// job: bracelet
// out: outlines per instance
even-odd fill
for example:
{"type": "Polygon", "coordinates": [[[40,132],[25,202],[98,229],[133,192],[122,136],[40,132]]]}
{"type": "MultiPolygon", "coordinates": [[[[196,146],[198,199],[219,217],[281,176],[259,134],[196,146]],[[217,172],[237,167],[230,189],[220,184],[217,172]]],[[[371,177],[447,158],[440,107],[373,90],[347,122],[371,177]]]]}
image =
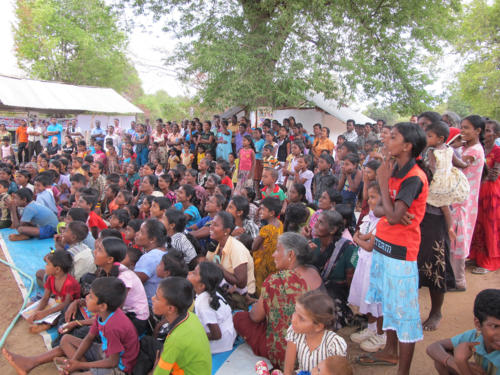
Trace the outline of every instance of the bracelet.
{"type": "Polygon", "coordinates": [[[80,326],[82,326],[82,323],[78,320],[76,320],[76,323],[80,326]]]}

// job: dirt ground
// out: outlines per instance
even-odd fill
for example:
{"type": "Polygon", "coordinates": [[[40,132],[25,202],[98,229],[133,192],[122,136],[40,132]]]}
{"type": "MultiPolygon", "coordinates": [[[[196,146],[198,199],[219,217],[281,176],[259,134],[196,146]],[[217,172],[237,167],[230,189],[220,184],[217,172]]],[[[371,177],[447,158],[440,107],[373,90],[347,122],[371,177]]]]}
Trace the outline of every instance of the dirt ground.
{"type": "MultiPolygon", "coordinates": [[[[470,274],[468,269],[467,278],[468,287],[466,292],[456,293],[448,293],[445,298],[444,313],[444,318],[438,330],[434,332],[424,332],[424,341],[417,343],[411,371],[412,374],[423,374],[427,375],[436,373],[430,360],[424,352],[427,345],[439,339],[449,337],[473,327],[473,318],[472,309],[473,301],[477,293],[483,289],[490,288],[500,288],[500,271],[479,276],[470,274]]],[[[0,288],[1,292],[0,317],[0,331],[2,335],[22,304],[21,295],[10,270],[4,265],[0,263],[0,288]]],[[[41,336],[30,334],[26,322],[21,319],[16,325],[7,340],[5,346],[9,350],[26,355],[36,355],[46,350],[41,336]]],[[[355,375],[389,375],[396,374],[396,367],[366,367],[355,366],[355,375]]],[[[431,306],[427,288],[420,291],[420,305],[423,321],[427,316],[431,306]]],[[[351,342],[347,337],[353,330],[342,330],[341,335],[345,337],[348,344],[349,358],[353,361],[357,355],[362,354],[358,345],[351,342]]],[[[31,374],[38,375],[47,375],[58,374],[53,364],[47,364],[34,370],[31,374]]],[[[0,375],[14,375],[15,371],[10,366],[3,357],[0,357],[0,375]]]]}

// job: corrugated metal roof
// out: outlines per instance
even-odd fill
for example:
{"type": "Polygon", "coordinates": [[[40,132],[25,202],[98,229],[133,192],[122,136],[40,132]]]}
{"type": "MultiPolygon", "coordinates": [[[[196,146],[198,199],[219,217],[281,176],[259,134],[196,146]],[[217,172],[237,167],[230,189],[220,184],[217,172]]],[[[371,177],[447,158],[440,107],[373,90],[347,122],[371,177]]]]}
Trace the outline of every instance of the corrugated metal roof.
{"type": "Polygon", "coordinates": [[[325,99],[323,94],[306,94],[307,99],[326,112],[344,122],[350,119],[354,119],[357,124],[363,124],[367,122],[371,123],[375,123],[376,121],[348,107],[340,106],[336,100],[332,99],[325,99]]]}
{"type": "Polygon", "coordinates": [[[142,113],[142,110],[128,101],[114,90],[110,88],[104,88],[72,85],[63,83],[42,81],[21,78],[17,78],[0,75],[0,108],[3,106],[14,109],[51,110],[103,113],[115,113],[125,114],[142,113]]]}
{"type": "Polygon", "coordinates": [[[219,116],[223,119],[231,120],[230,119],[233,115],[237,115],[239,112],[244,111],[245,107],[241,106],[236,106],[230,108],[219,116]]]}

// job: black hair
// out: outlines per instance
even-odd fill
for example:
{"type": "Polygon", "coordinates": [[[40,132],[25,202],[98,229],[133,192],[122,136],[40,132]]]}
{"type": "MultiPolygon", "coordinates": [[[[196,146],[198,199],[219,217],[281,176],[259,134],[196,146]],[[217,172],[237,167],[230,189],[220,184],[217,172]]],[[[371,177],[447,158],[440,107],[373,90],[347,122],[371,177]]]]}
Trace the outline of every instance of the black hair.
{"type": "Polygon", "coordinates": [[[479,140],[481,144],[484,144],[484,140],[485,124],[484,118],[478,115],[472,115],[465,117],[462,121],[466,120],[470,123],[471,123],[475,130],[476,129],[480,129],[479,140]]]}
{"type": "Polygon", "coordinates": [[[109,185],[108,184],[107,188],[110,188],[115,197],[116,197],[116,196],[120,190],[120,188],[118,184],[115,184],[113,183],[109,185]]]}
{"type": "MultiPolygon", "coordinates": [[[[273,146],[269,144],[265,144],[267,145],[264,145],[263,149],[266,149],[270,151],[271,152],[272,152],[274,148],[273,147],[273,146]]],[[[269,132],[268,134],[270,134],[269,132]]]]}
{"type": "Polygon", "coordinates": [[[21,199],[26,201],[26,203],[30,203],[33,199],[33,192],[28,188],[22,188],[12,194],[15,194],[21,199]]]}
{"type": "Polygon", "coordinates": [[[172,203],[169,198],[163,197],[155,197],[153,200],[153,202],[157,203],[161,211],[169,209],[172,205],[172,203]]]}
{"type": "Polygon", "coordinates": [[[229,162],[223,159],[218,158],[216,162],[218,166],[222,169],[225,175],[229,175],[230,173],[231,168],[229,162]]]}
{"type": "Polygon", "coordinates": [[[97,202],[97,196],[92,194],[81,194],[80,197],[82,199],[89,205],[90,205],[90,210],[92,210],[94,209],[97,202]]]}
{"type": "Polygon", "coordinates": [[[116,277],[100,277],[95,279],[91,286],[91,290],[97,298],[97,303],[100,304],[106,303],[107,307],[107,311],[112,312],[116,311],[124,302],[127,294],[126,291],[126,287],[122,280],[121,280],[116,277]]]}
{"type": "Polygon", "coordinates": [[[130,204],[131,201],[133,197],[131,192],[123,189],[119,191],[123,196],[125,200],[126,204],[130,204]]]}
{"type": "Polygon", "coordinates": [[[324,153],[320,153],[322,154],[318,157],[321,159],[325,160],[330,166],[331,168],[334,164],[334,160],[333,158],[330,154],[324,153]]]}
{"type": "Polygon", "coordinates": [[[231,194],[233,193],[232,189],[228,186],[223,184],[220,184],[216,186],[220,189],[219,190],[223,196],[226,200],[228,203],[231,199],[231,194]]]}
{"type": "Polygon", "coordinates": [[[85,185],[87,181],[86,182],[86,177],[79,173],[77,173],[70,177],[70,182],[75,182],[80,183],[85,185]]]}
{"type": "Polygon", "coordinates": [[[223,228],[226,228],[231,230],[231,233],[234,228],[235,224],[234,225],[234,220],[233,216],[229,213],[225,211],[221,211],[216,214],[216,218],[218,216],[222,220],[223,226],[223,228]]]}
{"type": "Polygon", "coordinates": [[[378,160],[369,160],[365,165],[365,167],[367,167],[375,171],[378,169],[381,164],[382,163],[378,160]]]}
{"type": "Polygon", "coordinates": [[[270,211],[274,211],[275,217],[278,217],[280,213],[282,208],[282,204],[281,200],[277,197],[267,197],[262,200],[261,205],[265,207],[270,211]]]}
{"type": "Polygon", "coordinates": [[[401,134],[405,142],[412,144],[412,149],[411,156],[416,159],[419,156],[426,146],[426,136],[424,131],[417,124],[406,122],[400,122],[395,125],[396,130],[401,134]]]}
{"type": "Polygon", "coordinates": [[[184,260],[184,256],[182,252],[178,250],[173,248],[169,248],[167,253],[163,254],[161,261],[163,264],[164,271],[168,271],[170,276],[176,276],[186,278],[188,273],[188,268],[184,260]]]}
{"type": "MultiPolygon", "coordinates": [[[[127,247],[122,239],[120,232],[117,233],[121,236],[118,238],[113,235],[110,235],[109,230],[107,234],[104,229],[101,233],[102,238],[101,242],[103,247],[105,251],[108,256],[113,258],[114,263],[119,263],[125,259],[127,252],[127,247]]],[[[119,264],[113,264],[110,273],[106,275],[103,270],[100,274],[100,276],[108,276],[117,277],[119,274],[119,264]]]]}
{"type": "Polygon", "coordinates": [[[214,197],[216,201],[218,206],[221,207],[222,210],[225,210],[227,206],[227,202],[228,203],[224,196],[219,194],[215,194],[211,197],[214,197]]]}
{"type": "Polygon", "coordinates": [[[131,263],[131,264],[135,265],[143,254],[143,252],[139,249],[135,247],[129,245],[127,248],[127,255],[131,263]]]}
{"type": "Polygon", "coordinates": [[[368,184],[368,189],[375,189],[380,196],[381,194],[381,190],[379,185],[377,181],[371,181],[369,185],[368,184]]]}
{"type": "Polygon", "coordinates": [[[88,219],[89,214],[82,208],[78,207],[73,207],[68,210],[67,215],[68,216],[74,221],[80,221],[86,223],[88,219]]]}
{"type": "Polygon", "coordinates": [[[123,238],[121,233],[119,230],[112,228],[104,228],[99,234],[99,238],[104,239],[102,238],[109,237],[113,237],[121,240],[123,238]]]}
{"type": "Polygon", "coordinates": [[[330,133],[330,129],[328,127],[324,126],[322,129],[322,130],[325,129],[327,133],[327,137],[329,137],[330,133]]]}
{"type": "Polygon", "coordinates": [[[346,124],[353,123],[351,124],[355,125],[355,120],[351,119],[348,119],[346,122],[346,124]]]}
{"type": "Polygon", "coordinates": [[[115,216],[118,220],[119,223],[121,223],[123,228],[127,226],[129,221],[130,221],[130,216],[129,212],[125,209],[117,209],[111,213],[111,216],[115,216]]]}
{"type": "Polygon", "coordinates": [[[359,158],[358,154],[352,153],[348,153],[344,158],[344,160],[346,160],[350,162],[351,163],[356,166],[358,165],[360,161],[360,156],[359,158]]]}
{"type": "Polygon", "coordinates": [[[353,225],[353,216],[354,208],[351,204],[345,203],[341,203],[343,204],[337,204],[335,207],[335,211],[339,213],[342,217],[344,221],[345,225],[348,229],[353,225]]]}
{"type": "Polygon", "coordinates": [[[255,200],[256,196],[255,189],[252,187],[246,187],[243,189],[245,189],[247,196],[249,202],[253,202],[255,200]]]}
{"type": "Polygon", "coordinates": [[[438,122],[442,120],[442,116],[439,113],[431,111],[427,111],[422,113],[418,116],[418,120],[419,119],[423,117],[426,118],[432,123],[438,122]]]}
{"type": "Polygon", "coordinates": [[[106,176],[106,182],[113,184],[117,184],[119,183],[120,175],[117,173],[111,173],[106,176]]]}
{"type": "Polygon", "coordinates": [[[326,192],[329,197],[330,201],[336,205],[339,204],[341,204],[343,200],[341,194],[333,187],[329,187],[331,188],[327,188],[324,192],[326,192]]]}
{"type": "Polygon", "coordinates": [[[31,179],[31,174],[28,170],[24,169],[20,169],[22,170],[17,171],[17,173],[25,177],[29,180],[31,179]]]}
{"type": "Polygon", "coordinates": [[[250,209],[248,200],[244,196],[238,195],[234,195],[231,200],[236,207],[237,212],[238,211],[242,211],[242,219],[246,219],[248,217],[250,209]]]}
{"type": "Polygon", "coordinates": [[[139,209],[137,206],[130,204],[129,204],[124,207],[129,211],[129,212],[131,219],[137,219],[139,215],[139,209]]]}
{"type": "Polygon", "coordinates": [[[168,302],[172,306],[176,307],[178,314],[181,315],[185,314],[191,306],[193,302],[194,296],[194,292],[192,284],[184,278],[175,276],[173,277],[169,277],[161,281],[158,287],[163,296],[168,302]]]}
{"type": "Polygon", "coordinates": [[[447,142],[446,141],[449,135],[449,125],[442,121],[437,121],[439,122],[434,122],[426,126],[425,131],[426,132],[431,132],[435,134],[439,137],[443,137],[443,142],[447,142]]]}
{"type": "Polygon", "coordinates": [[[132,219],[128,222],[127,226],[130,226],[136,232],[138,232],[139,231],[141,226],[144,221],[145,220],[139,219],[132,219]]]}
{"type": "Polygon", "coordinates": [[[285,212],[284,223],[284,232],[298,232],[301,227],[305,222],[307,218],[308,210],[306,206],[302,203],[298,202],[299,203],[292,203],[288,204],[285,212]]]}
{"type": "Polygon", "coordinates": [[[301,202],[305,203],[307,202],[306,195],[306,189],[304,185],[305,184],[298,183],[294,183],[293,186],[293,188],[297,191],[298,195],[302,197],[301,200],[301,202]]]}
{"type": "Polygon", "coordinates": [[[485,289],[478,293],[475,299],[474,304],[473,313],[474,311],[474,317],[478,319],[479,323],[482,324],[489,317],[496,318],[494,319],[500,320],[500,289],[485,289]]]}
{"type": "Polygon", "coordinates": [[[165,211],[165,216],[167,219],[169,224],[175,224],[174,228],[175,232],[183,232],[185,228],[186,224],[186,218],[183,212],[175,208],[170,208],[165,211]]]}
{"type": "Polygon", "coordinates": [[[47,254],[46,259],[55,267],[60,267],[63,273],[67,274],[72,270],[73,264],[73,259],[71,253],[65,250],[57,250],[47,254]]]}
{"type": "Polygon", "coordinates": [[[158,188],[158,180],[156,176],[154,175],[144,175],[141,180],[147,179],[149,184],[153,186],[153,190],[157,190],[158,188]]]}
{"type": "Polygon", "coordinates": [[[0,180],[0,185],[4,187],[6,189],[8,189],[10,185],[9,181],[5,180],[0,180]]]}
{"type": "Polygon", "coordinates": [[[194,203],[196,199],[196,192],[194,188],[191,185],[187,184],[183,184],[181,187],[184,191],[189,202],[194,203]]]}
{"type": "Polygon", "coordinates": [[[157,246],[163,246],[167,239],[167,234],[166,229],[162,222],[156,219],[148,219],[142,224],[145,226],[146,232],[148,237],[156,240],[157,246]]]}
{"type": "Polygon", "coordinates": [[[77,242],[82,242],[87,236],[89,232],[89,229],[85,221],[72,221],[66,226],[66,230],[68,229],[75,235],[77,242]]]}
{"type": "Polygon", "coordinates": [[[347,142],[342,143],[340,147],[345,147],[348,151],[348,153],[357,153],[358,149],[357,144],[353,142],[345,141],[347,142]]]}
{"type": "Polygon", "coordinates": [[[218,310],[220,306],[220,301],[221,297],[217,293],[219,284],[223,281],[223,272],[219,266],[212,262],[202,262],[198,264],[199,269],[200,279],[201,283],[205,286],[205,290],[210,296],[210,307],[215,310],[218,310]]]}
{"type": "Polygon", "coordinates": [[[40,174],[35,178],[34,182],[37,182],[41,184],[45,187],[53,185],[52,184],[52,179],[46,174],[40,174]]]}

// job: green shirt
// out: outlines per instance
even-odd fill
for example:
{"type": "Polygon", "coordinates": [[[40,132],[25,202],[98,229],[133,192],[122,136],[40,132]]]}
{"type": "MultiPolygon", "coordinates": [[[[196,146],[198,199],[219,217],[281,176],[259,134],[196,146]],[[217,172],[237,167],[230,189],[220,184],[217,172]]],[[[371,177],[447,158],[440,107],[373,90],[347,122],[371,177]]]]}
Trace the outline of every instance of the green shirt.
{"type": "Polygon", "coordinates": [[[276,184],[274,190],[270,193],[268,195],[267,191],[267,187],[264,187],[261,191],[262,197],[263,199],[269,197],[277,197],[282,201],[283,201],[287,198],[286,195],[281,188],[277,185],[276,184]]]}
{"type": "Polygon", "coordinates": [[[181,322],[170,332],[165,341],[162,353],[157,366],[154,371],[154,375],[165,375],[170,374],[175,375],[179,374],[188,375],[211,375],[212,365],[212,360],[209,342],[207,335],[199,319],[193,314],[189,312],[187,318],[181,322]]]}

